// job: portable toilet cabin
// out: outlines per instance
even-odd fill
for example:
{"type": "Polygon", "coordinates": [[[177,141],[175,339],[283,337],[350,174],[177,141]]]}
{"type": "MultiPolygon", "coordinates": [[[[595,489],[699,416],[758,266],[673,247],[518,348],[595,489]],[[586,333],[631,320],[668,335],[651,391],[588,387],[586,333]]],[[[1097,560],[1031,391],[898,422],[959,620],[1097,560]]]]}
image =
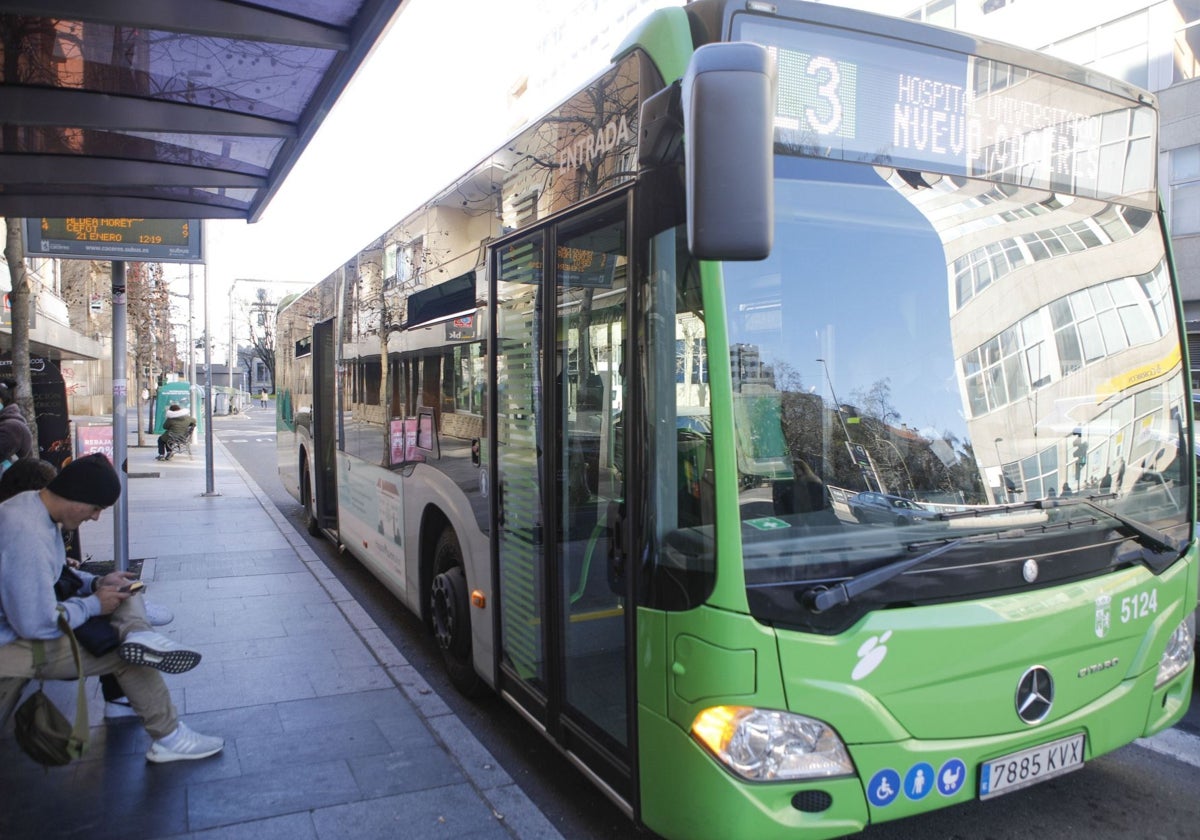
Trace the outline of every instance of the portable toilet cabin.
{"type": "Polygon", "coordinates": [[[200,386],[184,382],[169,382],[160,386],[156,396],[154,434],[163,434],[167,408],[172,405],[177,405],[186,410],[197,422],[196,431],[200,434],[204,434],[204,392],[200,386]]]}

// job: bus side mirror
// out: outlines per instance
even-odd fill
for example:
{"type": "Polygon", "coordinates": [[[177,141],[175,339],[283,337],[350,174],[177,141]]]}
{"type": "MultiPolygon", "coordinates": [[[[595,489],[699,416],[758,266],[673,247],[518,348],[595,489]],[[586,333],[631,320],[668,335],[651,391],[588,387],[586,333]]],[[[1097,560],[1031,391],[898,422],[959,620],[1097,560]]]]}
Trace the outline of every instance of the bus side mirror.
{"type": "Polygon", "coordinates": [[[687,191],[687,220],[689,249],[696,258],[720,260],[760,260],[770,256],[773,234],[773,163],[774,67],[766,48],[748,41],[705,45],[695,51],[683,80],[682,93],[687,191]]]}

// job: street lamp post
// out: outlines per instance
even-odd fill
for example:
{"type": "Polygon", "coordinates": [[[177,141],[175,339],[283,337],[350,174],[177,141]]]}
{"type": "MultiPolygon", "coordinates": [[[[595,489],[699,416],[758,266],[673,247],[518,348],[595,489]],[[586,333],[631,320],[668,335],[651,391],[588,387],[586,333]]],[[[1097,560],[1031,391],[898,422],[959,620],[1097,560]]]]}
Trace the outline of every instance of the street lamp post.
{"type": "Polygon", "coordinates": [[[228,385],[231,392],[230,396],[231,404],[230,408],[232,409],[234,382],[234,368],[237,354],[235,340],[234,318],[233,305],[233,292],[237,282],[236,278],[229,286],[228,299],[228,311],[230,333],[228,359],[228,385]]]}
{"type": "Polygon", "coordinates": [[[209,496],[219,495],[215,489],[213,459],[212,392],[212,370],[210,349],[211,343],[208,339],[210,334],[209,325],[209,290],[207,264],[203,271],[203,281],[204,303],[203,317],[205,342],[204,359],[206,379],[204,407],[206,458],[206,490],[204,495],[209,496]]]}
{"type": "Polygon", "coordinates": [[[189,383],[194,385],[195,371],[193,327],[193,267],[189,265],[189,292],[185,295],[167,291],[171,297],[187,298],[188,304],[187,329],[186,341],[188,350],[186,359],[185,378],[189,383]]]}
{"type": "Polygon", "coordinates": [[[194,266],[189,263],[188,270],[188,315],[187,336],[188,352],[187,375],[190,388],[195,386],[195,369],[193,327],[194,281],[193,272],[194,266]]]}

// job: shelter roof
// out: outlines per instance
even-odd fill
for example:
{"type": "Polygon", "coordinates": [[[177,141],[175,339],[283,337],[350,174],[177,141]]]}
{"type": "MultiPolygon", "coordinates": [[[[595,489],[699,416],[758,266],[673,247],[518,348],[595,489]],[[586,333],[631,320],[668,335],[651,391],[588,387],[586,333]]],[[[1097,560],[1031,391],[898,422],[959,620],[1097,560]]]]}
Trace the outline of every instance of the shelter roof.
{"type": "Polygon", "coordinates": [[[230,218],[256,221],[359,66],[408,0],[0,0],[0,215],[16,217],[230,218]]]}

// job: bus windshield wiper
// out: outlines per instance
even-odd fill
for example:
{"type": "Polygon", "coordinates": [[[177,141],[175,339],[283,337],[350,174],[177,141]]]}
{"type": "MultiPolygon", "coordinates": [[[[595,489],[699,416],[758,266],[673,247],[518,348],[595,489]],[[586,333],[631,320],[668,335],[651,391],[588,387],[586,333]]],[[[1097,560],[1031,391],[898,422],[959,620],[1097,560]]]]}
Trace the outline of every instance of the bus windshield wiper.
{"type": "Polygon", "coordinates": [[[1101,505],[1097,502],[1118,498],[1115,493],[1089,495],[1085,497],[1063,497],[1037,500],[988,508],[974,508],[938,513],[937,520],[945,521],[1033,510],[1049,511],[1054,509],[1075,506],[1082,506],[1118,522],[1124,528],[1133,533],[1133,537],[1144,546],[1159,554],[1180,552],[1183,548],[1164,533],[1101,505]]]}
{"type": "MultiPolygon", "coordinates": [[[[936,557],[953,550],[963,544],[1024,537],[1030,534],[1030,529],[1017,528],[1002,532],[968,536],[952,539],[910,558],[896,561],[856,576],[830,587],[816,587],[803,593],[800,601],[816,614],[848,603],[860,594],[875,588],[936,557]]],[[[1047,499],[1007,506],[1005,510],[1048,510],[1067,507],[1084,507],[1115,521],[1145,548],[1154,553],[1154,558],[1143,555],[1140,561],[1157,574],[1176,560],[1183,548],[1163,532],[1100,505],[1098,501],[1115,498],[1115,494],[1082,497],[1047,499]]],[[[909,550],[915,550],[920,544],[911,544],[909,550]]],[[[962,515],[977,515],[970,511],[963,511],[962,515]]],[[[956,512],[946,516],[957,518],[956,512]]]]}
{"type": "Polygon", "coordinates": [[[936,519],[942,521],[948,521],[966,518],[993,517],[999,514],[1007,514],[1021,511],[1036,510],[1041,508],[1041,500],[1017,503],[985,508],[968,508],[960,510],[938,512],[936,519]]]}
{"type": "Polygon", "coordinates": [[[1117,498],[1115,493],[1079,497],[1071,497],[1039,500],[1036,504],[1047,510],[1066,507],[1081,506],[1118,522],[1123,529],[1132,532],[1132,537],[1145,548],[1160,556],[1155,563],[1147,557],[1143,556],[1143,563],[1156,572],[1161,571],[1178,557],[1183,547],[1166,534],[1145,524],[1098,504],[1099,501],[1117,498]],[[1162,562],[1161,555],[1170,555],[1170,559],[1167,563],[1162,562]]]}
{"type": "MultiPolygon", "coordinates": [[[[801,598],[802,603],[816,614],[848,603],[860,594],[875,588],[903,574],[910,569],[936,557],[953,550],[963,544],[1023,537],[1027,535],[1024,529],[1014,529],[1009,531],[968,536],[952,539],[910,558],[896,561],[855,576],[831,587],[819,586],[804,592],[801,598]]],[[[909,550],[914,550],[922,544],[916,543],[909,546],[909,550]]]]}

